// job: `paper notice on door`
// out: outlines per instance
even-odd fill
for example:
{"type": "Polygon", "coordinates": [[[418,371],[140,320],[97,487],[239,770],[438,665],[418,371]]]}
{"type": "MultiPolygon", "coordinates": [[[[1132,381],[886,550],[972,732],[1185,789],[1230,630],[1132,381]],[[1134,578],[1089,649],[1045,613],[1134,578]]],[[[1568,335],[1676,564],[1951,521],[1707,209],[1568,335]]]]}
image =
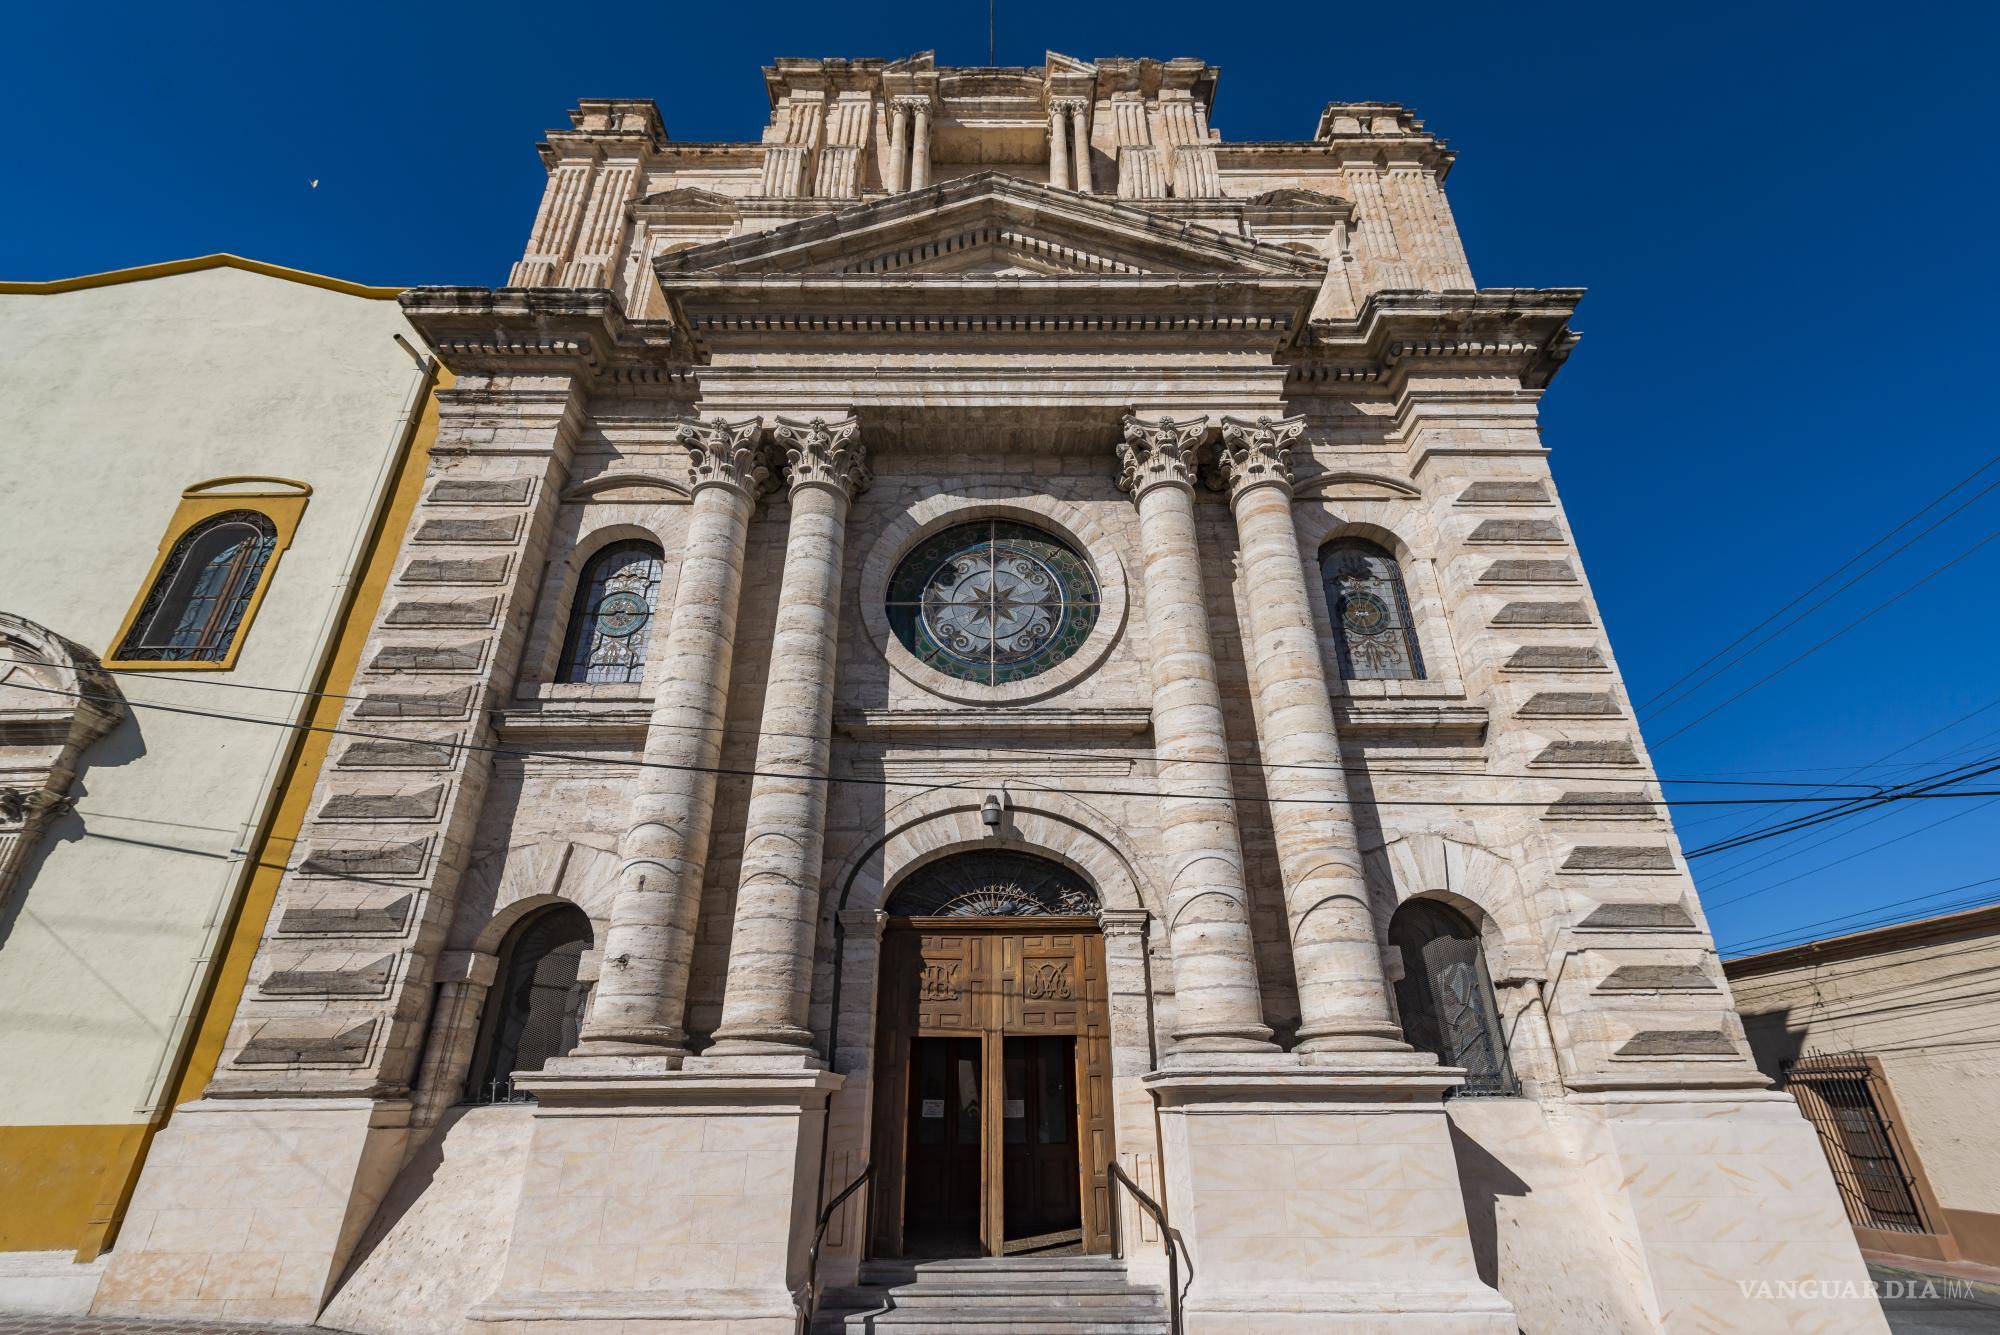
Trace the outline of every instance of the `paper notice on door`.
{"type": "Polygon", "coordinates": [[[1021,1119],[1025,1117],[1024,1099],[1004,1099],[1004,1117],[1008,1119],[1021,1119]]]}
{"type": "Polygon", "coordinates": [[[927,1119],[942,1119],[945,1115],[945,1101],[941,1099],[922,1099],[921,1104],[921,1117],[927,1119]]]}

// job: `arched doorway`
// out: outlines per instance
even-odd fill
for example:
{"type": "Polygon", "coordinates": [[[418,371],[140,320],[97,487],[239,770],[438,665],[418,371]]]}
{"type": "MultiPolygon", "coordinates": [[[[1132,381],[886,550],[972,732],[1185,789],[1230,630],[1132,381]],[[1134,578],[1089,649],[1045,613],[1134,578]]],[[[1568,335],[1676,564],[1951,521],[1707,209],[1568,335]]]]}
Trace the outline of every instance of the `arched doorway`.
{"type": "Polygon", "coordinates": [[[577,1043],[587,987],[577,979],[582,954],[593,943],[589,917],[574,905],[558,904],[534,912],[511,927],[500,947],[497,983],[489,993],[481,1028],[480,1043],[467,1093],[474,1103],[507,1102],[514,1098],[512,1082],[515,1073],[540,1071],[550,1058],[567,1054],[577,1043]]]}
{"type": "Polygon", "coordinates": [[[1441,903],[1415,898],[1400,906],[1390,921],[1389,940],[1401,953],[1404,970],[1394,990],[1405,1038],[1413,1047],[1435,1053],[1444,1065],[1465,1068],[1465,1082],[1455,1093],[1462,1095],[1512,1095],[1519,1092],[1500,1025],[1498,1008],[1476,927],[1464,915],[1441,903]]]}
{"type": "Polygon", "coordinates": [[[876,1049],[872,1249],[884,1256],[995,1255],[1110,1250],[1110,1204],[1106,1167],[1113,1154],[1108,1000],[1096,892],[1080,875],[1055,861],[1012,849],[956,853],[917,868],[899,884],[886,902],[876,1049]]]}

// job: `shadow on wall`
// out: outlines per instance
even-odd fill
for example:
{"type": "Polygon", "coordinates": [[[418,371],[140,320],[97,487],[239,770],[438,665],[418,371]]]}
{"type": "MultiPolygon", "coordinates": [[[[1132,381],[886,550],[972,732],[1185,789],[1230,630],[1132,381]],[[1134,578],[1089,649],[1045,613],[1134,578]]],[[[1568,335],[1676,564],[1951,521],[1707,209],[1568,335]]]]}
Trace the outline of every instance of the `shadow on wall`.
{"type": "Polygon", "coordinates": [[[1805,1027],[1791,1028],[1788,1023],[1792,1008],[1782,1007],[1771,1011],[1742,1014],[1741,1018],[1754,1060],[1759,1070],[1775,1082],[1779,1082],[1784,1064],[1796,1058],[1804,1051],[1806,1031],[1805,1027]]]}
{"type": "Polygon", "coordinates": [[[81,771],[66,790],[70,808],[49,823],[25,858],[4,906],[0,908],[0,949],[4,949],[28,903],[52,848],[89,837],[204,858],[221,858],[226,856],[176,840],[171,825],[128,826],[124,828],[144,828],[148,833],[136,836],[112,834],[100,829],[87,828],[86,821],[74,808],[90,811],[89,777],[92,770],[115,768],[143,758],[148,750],[139,723],[128,708],[113,730],[82,753],[81,771]]]}
{"type": "Polygon", "coordinates": [[[1499,1197],[1527,1197],[1531,1191],[1529,1185],[1454,1125],[1450,1125],[1450,1135],[1468,1220],[1469,1233],[1479,1279],[1492,1288],[1499,1289],[1499,1197]]]}

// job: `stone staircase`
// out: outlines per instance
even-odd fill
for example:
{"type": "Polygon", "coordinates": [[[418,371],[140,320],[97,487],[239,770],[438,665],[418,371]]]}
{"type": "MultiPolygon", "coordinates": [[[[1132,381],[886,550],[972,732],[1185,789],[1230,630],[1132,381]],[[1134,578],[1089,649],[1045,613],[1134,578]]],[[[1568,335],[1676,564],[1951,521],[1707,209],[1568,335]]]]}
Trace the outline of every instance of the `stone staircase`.
{"type": "Polygon", "coordinates": [[[926,1261],[865,1261],[856,1287],[829,1289],[814,1325],[813,1335],[858,1335],[862,1332],[939,1333],[943,1335],[1169,1335],[1167,1300],[1161,1288],[1129,1284],[1122,1260],[1110,1257],[1076,1255],[1057,1257],[988,1257],[926,1261]]]}

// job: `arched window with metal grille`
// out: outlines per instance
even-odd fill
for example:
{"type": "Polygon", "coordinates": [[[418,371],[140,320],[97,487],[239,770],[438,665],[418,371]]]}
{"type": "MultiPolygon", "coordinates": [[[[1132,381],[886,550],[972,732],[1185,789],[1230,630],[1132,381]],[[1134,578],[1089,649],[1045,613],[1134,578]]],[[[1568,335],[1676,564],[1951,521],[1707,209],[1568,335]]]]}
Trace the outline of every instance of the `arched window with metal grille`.
{"type": "Polygon", "coordinates": [[[593,555],[585,567],[571,613],[557,680],[568,683],[641,683],[663,572],[662,550],[646,540],[626,540],[610,544],[593,555]]]}
{"type": "Polygon", "coordinates": [[[1394,556],[1380,546],[1357,537],[1330,541],[1320,551],[1320,566],[1329,612],[1335,631],[1341,676],[1350,680],[1421,679],[1426,675],[1402,574],[1394,556]]]}
{"type": "Polygon", "coordinates": [[[517,1073],[539,1071],[550,1058],[567,1054],[577,1044],[589,987],[577,978],[582,956],[594,939],[589,919],[580,909],[568,904],[546,907],[515,924],[501,944],[496,982],[488,995],[481,1030],[480,1059],[474,1063],[468,1094],[475,1103],[505,1102],[513,1099],[512,1080],[517,1073]]]}
{"type": "Polygon", "coordinates": [[[1508,1057],[1497,1004],[1476,927],[1463,915],[1445,905],[1420,898],[1403,903],[1390,922],[1389,940],[1401,953],[1404,971],[1394,990],[1405,1039],[1416,1048],[1436,1054],[1443,1065],[1465,1068],[1467,1078],[1456,1094],[1493,1096],[1518,1094],[1519,1087],[1508,1057]]]}
{"type": "Polygon", "coordinates": [[[173,545],[115,657],[127,661],[218,662],[227,658],[276,546],[276,527],[267,515],[245,508],[221,513],[191,528],[173,545]]]}

